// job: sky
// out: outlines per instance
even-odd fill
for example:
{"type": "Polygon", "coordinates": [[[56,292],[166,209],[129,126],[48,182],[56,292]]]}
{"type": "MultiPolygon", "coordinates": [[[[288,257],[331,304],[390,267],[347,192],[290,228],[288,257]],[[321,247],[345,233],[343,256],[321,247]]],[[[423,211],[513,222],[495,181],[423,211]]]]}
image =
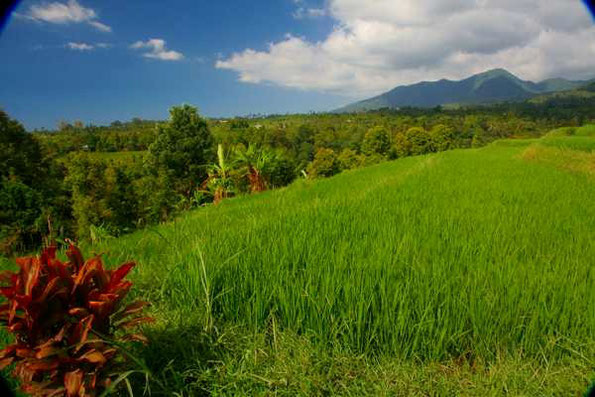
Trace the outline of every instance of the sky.
{"type": "Polygon", "coordinates": [[[222,1],[188,0],[149,1],[145,0],[23,0],[19,4],[0,33],[0,107],[29,128],[54,128],[61,120],[100,124],[137,117],[145,119],[166,119],[168,107],[183,103],[193,104],[207,117],[227,117],[254,114],[289,113],[331,110],[347,103],[381,93],[399,85],[444,78],[459,79],[493,68],[505,68],[521,78],[536,81],[552,77],[586,79],[595,77],[595,24],[585,5],[579,0],[229,0],[222,1]]]}

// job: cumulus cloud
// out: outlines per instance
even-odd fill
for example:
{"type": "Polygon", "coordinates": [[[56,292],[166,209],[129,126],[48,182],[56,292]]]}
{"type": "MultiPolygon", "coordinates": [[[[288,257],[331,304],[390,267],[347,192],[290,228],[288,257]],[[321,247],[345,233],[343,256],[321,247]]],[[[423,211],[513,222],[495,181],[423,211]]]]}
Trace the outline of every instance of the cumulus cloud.
{"type": "Polygon", "coordinates": [[[54,2],[32,5],[24,17],[32,20],[56,24],[82,23],[86,23],[103,32],[112,32],[111,27],[97,20],[98,16],[95,10],[81,6],[76,0],[68,0],[67,3],[54,2]]]}
{"type": "Polygon", "coordinates": [[[142,54],[144,57],[157,59],[161,60],[172,61],[177,61],[182,59],[185,57],[182,53],[172,50],[166,50],[166,42],[162,39],[150,39],[145,42],[141,41],[137,41],[130,46],[130,48],[135,49],[144,49],[149,51],[142,54]]]}
{"type": "Polygon", "coordinates": [[[350,0],[328,0],[325,12],[336,20],[336,26],[324,40],[315,42],[289,34],[281,41],[269,44],[265,50],[246,49],[217,61],[215,67],[237,71],[240,81],[248,83],[272,83],[281,86],[343,94],[354,97],[380,93],[397,85],[443,78],[457,79],[492,68],[503,67],[523,78],[535,80],[551,77],[587,78],[595,76],[595,26],[582,2],[575,0],[553,0],[545,2],[540,0],[376,0],[372,1],[350,0]]]}
{"type": "Polygon", "coordinates": [[[72,50],[83,51],[89,51],[94,49],[95,48],[93,45],[85,43],[70,42],[66,44],[66,47],[72,50]]]}

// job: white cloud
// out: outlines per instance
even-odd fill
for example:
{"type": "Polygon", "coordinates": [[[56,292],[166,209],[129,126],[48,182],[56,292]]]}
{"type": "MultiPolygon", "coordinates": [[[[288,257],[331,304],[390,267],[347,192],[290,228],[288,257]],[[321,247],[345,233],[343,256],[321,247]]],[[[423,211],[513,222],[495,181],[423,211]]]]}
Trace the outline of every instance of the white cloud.
{"type": "Polygon", "coordinates": [[[247,49],[217,61],[215,67],[237,71],[240,81],[250,83],[272,83],[281,86],[343,94],[354,97],[380,93],[397,85],[443,78],[457,79],[491,68],[504,67],[523,78],[535,80],[556,76],[575,78],[593,77],[595,73],[595,45],[586,45],[595,42],[595,28],[588,12],[582,3],[576,0],[444,0],[440,1],[418,0],[328,0],[326,12],[338,22],[333,30],[324,40],[316,42],[290,35],[260,51],[247,49]]]}
{"type": "Polygon", "coordinates": [[[145,42],[141,41],[137,41],[130,46],[130,48],[135,49],[145,49],[150,50],[142,54],[144,57],[157,59],[171,61],[177,61],[182,59],[185,57],[182,53],[172,50],[166,50],[166,42],[162,39],[150,39],[145,42]]]}
{"type": "Polygon", "coordinates": [[[298,7],[294,13],[293,12],[293,17],[297,19],[312,18],[316,18],[325,16],[327,13],[326,9],[322,8],[314,8],[298,7]]]}
{"type": "Polygon", "coordinates": [[[107,49],[113,47],[113,45],[109,43],[105,43],[101,42],[97,43],[72,42],[69,42],[63,46],[71,50],[80,51],[89,51],[97,49],[107,49]]]}
{"type": "Polygon", "coordinates": [[[68,0],[67,3],[54,2],[32,5],[24,16],[25,18],[33,20],[56,24],[81,23],[86,23],[103,32],[112,32],[111,27],[97,20],[98,16],[96,12],[92,9],[81,6],[76,0],[68,0]]]}
{"type": "Polygon", "coordinates": [[[85,43],[70,42],[65,45],[70,49],[80,51],[89,51],[94,49],[95,48],[93,45],[85,43]]]}
{"type": "Polygon", "coordinates": [[[96,21],[89,21],[88,23],[92,26],[99,30],[103,32],[110,32],[112,31],[111,27],[100,22],[96,21]]]}

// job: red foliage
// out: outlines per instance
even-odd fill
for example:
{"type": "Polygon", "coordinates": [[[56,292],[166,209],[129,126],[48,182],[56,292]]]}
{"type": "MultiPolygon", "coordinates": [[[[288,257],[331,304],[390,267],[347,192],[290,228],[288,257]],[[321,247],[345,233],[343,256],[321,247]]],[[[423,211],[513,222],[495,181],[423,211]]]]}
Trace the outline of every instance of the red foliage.
{"type": "Polygon", "coordinates": [[[116,331],[129,328],[152,319],[139,315],[148,302],[138,301],[123,307],[122,301],[132,286],[132,282],[123,280],[136,264],[127,263],[112,271],[104,269],[100,256],[84,260],[78,248],[71,244],[66,254],[70,261],[62,262],[56,258],[56,246],[45,248],[39,257],[25,257],[15,259],[20,271],[0,273],[0,281],[4,282],[0,292],[9,301],[0,306],[0,320],[16,338],[16,342],[6,347],[0,354],[0,369],[16,363],[13,374],[21,380],[23,391],[38,396],[64,395],[71,396],[92,396],[100,393],[111,383],[114,370],[122,358],[118,347],[106,340],[122,342],[131,340],[146,341],[142,334],[130,334],[115,336],[116,331]]]}

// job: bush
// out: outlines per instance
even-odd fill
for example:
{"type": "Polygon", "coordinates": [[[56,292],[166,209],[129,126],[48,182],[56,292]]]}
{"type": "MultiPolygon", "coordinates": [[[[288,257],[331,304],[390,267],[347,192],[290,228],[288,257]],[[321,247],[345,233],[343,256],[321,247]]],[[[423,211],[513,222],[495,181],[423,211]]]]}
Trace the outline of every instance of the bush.
{"type": "Polygon", "coordinates": [[[341,170],[345,170],[357,168],[362,166],[365,162],[365,156],[359,155],[352,149],[346,148],[341,151],[337,158],[341,170]]]}
{"type": "Polygon", "coordinates": [[[403,133],[397,133],[394,138],[394,143],[392,149],[392,153],[391,157],[396,158],[400,158],[405,157],[411,155],[412,149],[412,145],[407,138],[403,133]]]}
{"type": "Polygon", "coordinates": [[[156,181],[148,192],[142,190],[143,186],[138,182],[147,176],[142,164],[131,159],[124,162],[108,161],[90,155],[86,153],[77,153],[69,156],[65,162],[67,169],[67,175],[63,184],[71,191],[72,213],[76,224],[77,236],[88,240],[91,226],[103,225],[114,235],[133,230],[138,222],[151,220],[156,217],[146,206],[151,204],[160,196],[163,189],[167,188],[166,182],[158,186],[156,181]],[[151,199],[151,203],[147,205],[146,200],[147,194],[151,199]],[[147,216],[151,219],[143,218],[147,216]]]}
{"type": "Polygon", "coordinates": [[[332,149],[324,148],[320,148],[316,153],[314,160],[309,165],[307,171],[310,176],[314,178],[319,177],[329,177],[339,172],[340,168],[339,162],[336,154],[332,149]]]}
{"type": "Polygon", "coordinates": [[[432,139],[429,133],[424,129],[420,127],[412,127],[406,131],[405,136],[407,140],[410,144],[410,155],[418,155],[427,153],[433,151],[432,143],[432,139]]]}
{"type": "Polygon", "coordinates": [[[270,187],[275,188],[285,186],[292,182],[296,176],[296,171],[295,173],[296,166],[294,161],[292,161],[284,150],[277,150],[270,168],[270,187]]]}
{"type": "Polygon", "coordinates": [[[378,126],[369,130],[365,135],[362,144],[362,153],[368,156],[378,155],[383,156],[387,155],[390,148],[390,138],[388,132],[382,127],[378,126]]]}
{"type": "Polygon", "coordinates": [[[0,307],[0,319],[16,337],[16,342],[6,347],[0,355],[0,369],[15,363],[13,374],[21,381],[23,392],[41,396],[55,395],[84,396],[100,393],[112,385],[124,360],[119,346],[126,341],[147,341],[142,334],[118,334],[125,330],[152,319],[138,316],[147,303],[138,301],[123,307],[121,303],[132,286],[132,282],[123,280],[136,264],[128,262],[114,271],[104,270],[100,256],[84,261],[81,253],[72,243],[67,252],[69,261],[64,263],[57,259],[55,246],[44,249],[39,257],[18,258],[16,262],[20,269],[17,273],[5,272],[1,275],[0,280],[7,284],[2,287],[1,293],[9,301],[0,307]]]}
{"type": "Polygon", "coordinates": [[[446,126],[442,124],[438,124],[431,129],[429,133],[431,137],[432,142],[433,150],[438,151],[443,151],[455,148],[456,142],[456,135],[454,129],[450,127],[446,126]]]}

